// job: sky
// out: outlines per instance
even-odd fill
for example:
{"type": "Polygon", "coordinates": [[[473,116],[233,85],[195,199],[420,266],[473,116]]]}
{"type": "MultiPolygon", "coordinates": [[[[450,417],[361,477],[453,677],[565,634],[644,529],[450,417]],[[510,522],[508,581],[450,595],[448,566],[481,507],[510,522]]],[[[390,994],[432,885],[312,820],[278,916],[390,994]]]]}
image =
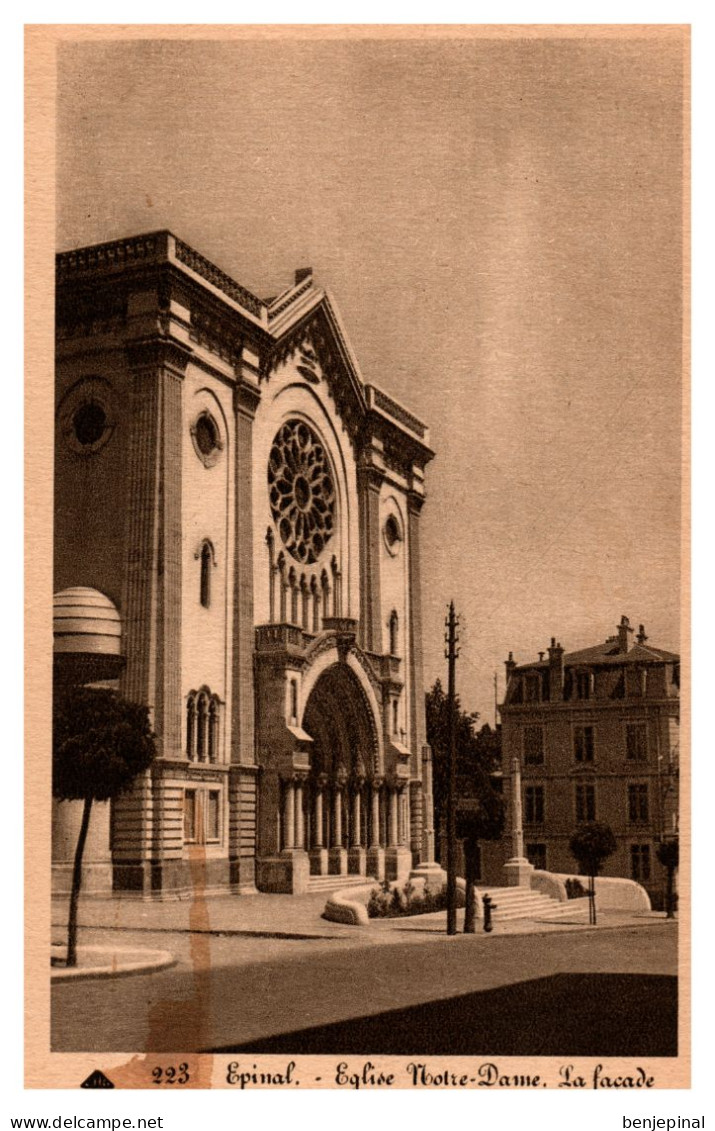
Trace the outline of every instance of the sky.
{"type": "Polygon", "coordinates": [[[505,656],[533,660],[555,635],[568,651],[605,640],[623,615],[644,626],[653,645],[679,649],[683,206],[682,193],[683,109],[682,42],[674,35],[476,38],[455,32],[451,37],[294,37],[65,43],[58,54],[56,242],[59,250],[167,227],[250,289],[265,297],[286,288],[298,267],[312,266],[318,281],[333,291],[366,381],[380,385],[428,423],[436,458],[428,467],[422,550],[425,683],[447,678],[443,639],[446,605],[453,598],[461,619],[457,684],[463,706],[494,722],[494,672],[501,700],[505,656]]]}

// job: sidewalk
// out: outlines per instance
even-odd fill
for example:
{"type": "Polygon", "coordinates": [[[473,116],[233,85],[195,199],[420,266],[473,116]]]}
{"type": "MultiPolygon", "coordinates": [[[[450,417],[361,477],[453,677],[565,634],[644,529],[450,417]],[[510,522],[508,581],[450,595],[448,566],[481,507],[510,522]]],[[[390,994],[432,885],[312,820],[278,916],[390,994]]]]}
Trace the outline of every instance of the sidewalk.
{"type": "MultiPolygon", "coordinates": [[[[211,895],[197,899],[152,902],[126,898],[86,899],[80,902],[79,925],[95,940],[94,931],[122,937],[122,944],[141,946],[143,935],[149,945],[149,936],[190,936],[203,935],[236,939],[336,943],[364,946],[394,942],[418,941],[446,936],[446,911],[405,918],[371,920],[366,928],[329,922],[321,917],[327,895],[323,892],[298,896],[261,894],[245,896],[211,895]]],[[[573,911],[554,921],[544,918],[509,920],[495,924],[492,936],[564,933],[630,927],[643,927],[664,922],[664,913],[599,912],[597,927],[588,926],[586,906],[574,906],[573,911]]],[[[61,939],[67,913],[67,900],[54,900],[52,910],[53,938],[61,939]]],[[[458,932],[462,932],[464,911],[458,911],[458,932]]],[[[480,919],[477,924],[477,934],[485,937],[480,919]]],[[[171,946],[170,938],[165,937],[163,945],[171,946]]]]}

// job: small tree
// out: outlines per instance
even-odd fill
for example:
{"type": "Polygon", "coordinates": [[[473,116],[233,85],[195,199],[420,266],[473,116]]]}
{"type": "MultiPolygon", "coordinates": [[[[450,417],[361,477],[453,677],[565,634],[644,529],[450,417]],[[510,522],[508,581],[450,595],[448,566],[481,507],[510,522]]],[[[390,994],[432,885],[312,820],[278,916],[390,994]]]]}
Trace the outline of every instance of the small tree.
{"type": "Polygon", "coordinates": [[[679,842],[677,837],[660,840],[656,850],[656,854],[659,861],[666,869],[666,917],[670,919],[674,918],[675,905],[674,890],[674,876],[679,864],[679,842]]]}
{"type": "Polygon", "coordinates": [[[616,851],[616,841],[610,826],[594,821],[580,825],[570,839],[570,851],[579,864],[583,873],[589,877],[589,922],[596,925],[595,878],[600,872],[603,862],[616,851]]]}
{"type": "Polygon", "coordinates": [[[59,689],[55,696],[53,716],[53,795],[58,801],[79,800],[84,802],[82,817],[74,859],[68,921],[67,967],[77,964],[77,915],[82,873],[82,862],[93,802],[110,800],[130,788],[134,779],[151,765],[156,753],[155,738],[151,730],[147,707],[127,701],[110,689],[74,687],[59,689]]]}

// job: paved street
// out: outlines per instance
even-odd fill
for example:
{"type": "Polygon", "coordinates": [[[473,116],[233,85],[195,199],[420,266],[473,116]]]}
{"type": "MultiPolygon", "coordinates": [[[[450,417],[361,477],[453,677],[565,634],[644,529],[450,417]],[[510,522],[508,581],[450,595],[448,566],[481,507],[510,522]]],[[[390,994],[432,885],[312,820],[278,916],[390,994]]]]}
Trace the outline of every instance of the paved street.
{"type": "MultiPolygon", "coordinates": [[[[174,968],[153,974],[53,986],[53,1049],[60,1051],[164,1051],[239,1048],[309,1051],[431,1052],[431,1040],[441,1052],[535,1054],[673,1055],[675,1038],[676,924],[650,918],[637,925],[591,930],[463,936],[453,938],[396,924],[389,930],[366,932],[325,923],[330,930],[320,938],[142,931],[143,945],[169,947],[180,959],[174,968]]],[[[96,945],[117,935],[98,927],[83,933],[84,941],[96,945]]],[[[127,932],[133,943],[139,932],[127,932]]]]}

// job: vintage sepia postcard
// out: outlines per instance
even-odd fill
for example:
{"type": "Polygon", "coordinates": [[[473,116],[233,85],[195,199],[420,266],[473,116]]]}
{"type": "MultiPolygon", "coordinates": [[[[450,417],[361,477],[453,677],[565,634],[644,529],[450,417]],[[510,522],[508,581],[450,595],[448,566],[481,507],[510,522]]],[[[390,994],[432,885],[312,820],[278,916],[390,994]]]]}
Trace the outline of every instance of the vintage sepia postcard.
{"type": "Polygon", "coordinates": [[[686,26],[33,26],[26,28],[27,378],[26,1088],[304,1090],[637,1093],[690,1086],[689,561],[688,331],[689,31],[686,26]]]}

